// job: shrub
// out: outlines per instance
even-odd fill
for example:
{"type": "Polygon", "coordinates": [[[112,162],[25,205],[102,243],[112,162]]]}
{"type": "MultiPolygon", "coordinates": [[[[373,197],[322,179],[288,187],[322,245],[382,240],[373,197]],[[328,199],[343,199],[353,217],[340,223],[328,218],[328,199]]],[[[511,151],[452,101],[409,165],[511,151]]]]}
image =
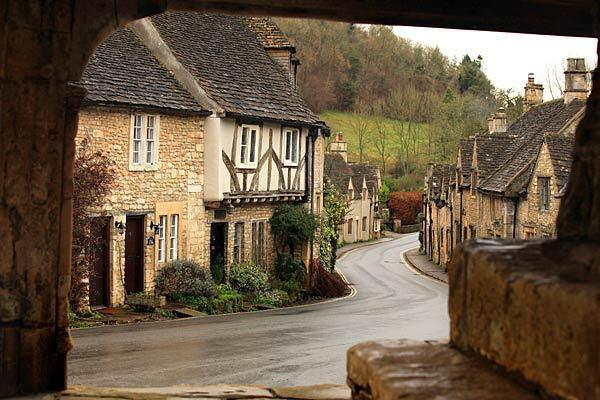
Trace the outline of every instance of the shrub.
{"type": "Polygon", "coordinates": [[[304,280],[306,274],[306,270],[305,265],[301,260],[297,260],[290,256],[279,253],[275,265],[275,274],[277,278],[281,281],[285,281],[294,280],[300,282],[304,280]]]}
{"type": "Polygon", "coordinates": [[[179,303],[184,304],[199,311],[205,311],[208,307],[210,299],[206,297],[194,295],[179,292],[175,292],[170,295],[171,300],[179,303]]]}
{"type": "Polygon", "coordinates": [[[274,307],[281,307],[289,304],[289,296],[285,291],[281,290],[274,289],[260,294],[254,298],[253,303],[254,305],[265,304],[270,305],[274,307]]]}
{"type": "Polygon", "coordinates": [[[215,284],[209,271],[201,266],[197,262],[189,260],[176,260],[169,263],[158,272],[155,281],[156,292],[172,298],[173,294],[177,293],[195,296],[212,297],[215,293],[215,284]]]}
{"type": "Polygon", "coordinates": [[[211,267],[211,272],[213,279],[217,284],[221,284],[224,282],[225,278],[225,266],[224,261],[222,257],[219,257],[211,267]]]}
{"type": "Polygon", "coordinates": [[[269,289],[268,276],[261,268],[254,264],[246,262],[242,263],[236,263],[232,264],[229,274],[229,282],[233,288],[243,293],[264,292],[269,289]]]}
{"type": "Polygon", "coordinates": [[[422,192],[394,192],[389,194],[387,205],[393,219],[401,219],[402,224],[416,224],[418,215],[422,210],[422,192]]]}
{"type": "Polygon", "coordinates": [[[234,289],[227,285],[218,285],[216,297],[210,300],[205,310],[207,313],[211,314],[230,313],[242,311],[243,307],[243,296],[234,289]]]}
{"type": "Polygon", "coordinates": [[[280,289],[287,293],[290,301],[293,302],[304,298],[304,288],[298,281],[294,280],[290,280],[282,283],[280,289]]]}
{"type": "Polygon", "coordinates": [[[348,288],[347,284],[343,280],[340,275],[335,272],[330,272],[325,269],[318,260],[313,260],[310,267],[309,282],[309,287],[308,291],[310,296],[325,298],[341,297],[345,294],[348,288]]]}
{"type": "Polygon", "coordinates": [[[269,221],[272,233],[280,240],[280,245],[289,247],[289,254],[293,255],[297,246],[307,242],[313,238],[317,224],[315,216],[305,207],[301,205],[282,205],[277,207],[269,221]]]}

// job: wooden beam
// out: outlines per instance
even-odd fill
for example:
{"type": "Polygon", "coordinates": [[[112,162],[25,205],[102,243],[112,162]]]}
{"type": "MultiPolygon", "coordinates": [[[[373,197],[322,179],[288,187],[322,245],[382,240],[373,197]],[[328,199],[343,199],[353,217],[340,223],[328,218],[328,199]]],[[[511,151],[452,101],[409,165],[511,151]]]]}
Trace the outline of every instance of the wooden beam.
{"type": "Polygon", "coordinates": [[[594,37],[598,36],[593,27],[593,16],[594,0],[516,0],[494,1],[468,0],[422,0],[418,1],[368,0],[290,0],[286,1],[266,0],[227,0],[223,1],[191,0],[172,0],[168,2],[168,9],[195,9],[214,12],[254,15],[266,15],[288,17],[313,18],[352,22],[382,24],[497,31],[569,36],[594,37]]]}

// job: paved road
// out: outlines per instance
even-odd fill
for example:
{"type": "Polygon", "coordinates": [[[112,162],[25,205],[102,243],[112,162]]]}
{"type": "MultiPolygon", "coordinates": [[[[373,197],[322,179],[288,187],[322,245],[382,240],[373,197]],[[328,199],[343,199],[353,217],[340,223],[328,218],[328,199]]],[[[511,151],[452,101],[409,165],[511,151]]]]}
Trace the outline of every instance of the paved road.
{"type": "Polygon", "coordinates": [[[69,384],[116,386],[166,386],[178,384],[253,383],[275,386],[327,383],[345,383],[345,350],[352,345],[365,340],[391,338],[436,339],[448,338],[447,286],[412,272],[402,263],[400,253],[417,245],[417,236],[413,234],[358,249],[345,255],[339,262],[340,268],[357,290],[356,296],[326,304],[308,306],[300,308],[133,325],[101,327],[73,332],[74,348],[69,357],[69,384]]]}

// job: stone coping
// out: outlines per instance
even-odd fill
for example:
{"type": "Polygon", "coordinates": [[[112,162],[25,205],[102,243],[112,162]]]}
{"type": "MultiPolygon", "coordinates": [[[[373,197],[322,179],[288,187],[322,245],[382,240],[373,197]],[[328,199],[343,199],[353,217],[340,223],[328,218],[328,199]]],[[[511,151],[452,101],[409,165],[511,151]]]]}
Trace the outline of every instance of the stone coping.
{"type": "Polygon", "coordinates": [[[423,399],[494,400],[498,399],[527,400],[539,398],[535,393],[513,381],[493,369],[486,363],[475,357],[468,357],[443,342],[423,342],[408,340],[369,341],[349,348],[347,361],[348,383],[352,390],[352,399],[357,400],[391,400],[404,399],[419,400],[423,399]]]}
{"type": "Polygon", "coordinates": [[[123,388],[107,387],[73,386],[62,392],[53,393],[24,397],[39,400],[75,400],[79,399],[94,400],[106,399],[117,400],[161,400],[192,399],[230,400],[247,399],[283,399],[306,400],[350,400],[350,390],[347,386],[330,384],[326,384],[307,386],[269,388],[265,386],[255,385],[218,384],[216,385],[180,385],[167,387],[149,388],[123,388]]]}

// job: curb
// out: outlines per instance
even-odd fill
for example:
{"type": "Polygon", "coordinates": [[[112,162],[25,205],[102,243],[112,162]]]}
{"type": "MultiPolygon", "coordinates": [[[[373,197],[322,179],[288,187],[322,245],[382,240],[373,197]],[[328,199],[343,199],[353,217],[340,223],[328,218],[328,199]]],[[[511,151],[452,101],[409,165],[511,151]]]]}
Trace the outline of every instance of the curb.
{"type": "Polygon", "coordinates": [[[428,278],[442,283],[446,285],[449,283],[445,281],[436,276],[426,272],[419,268],[408,258],[406,254],[407,252],[415,249],[414,247],[413,249],[409,249],[402,252],[402,257],[405,262],[406,265],[411,269],[428,278]]]}

